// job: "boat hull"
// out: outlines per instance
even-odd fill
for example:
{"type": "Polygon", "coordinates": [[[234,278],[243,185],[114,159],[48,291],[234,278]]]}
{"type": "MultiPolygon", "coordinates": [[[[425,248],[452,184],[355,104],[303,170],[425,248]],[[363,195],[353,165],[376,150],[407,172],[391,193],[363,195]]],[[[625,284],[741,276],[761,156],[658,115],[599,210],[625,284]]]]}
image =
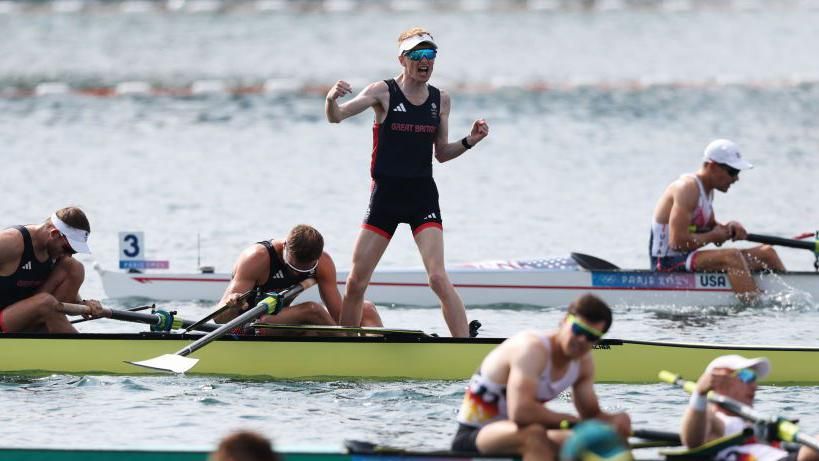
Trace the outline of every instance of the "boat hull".
{"type": "MultiPolygon", "coordinates": [[[[7,461],[108,461],[112,460],[123,461],[208,461],[209,452],[204,451],[138,450],[94,450],[88,449],[70,450],[48,449],[0,449],[0,459],[7,461]]],[[[402,453],[367,454],[359,453],[352,454],[335,451],[287,451],[281,453],[283,461],[343,461],[388,460],[420,461],[473,460],[514,461],[520,458],[498,456],[486,457],[437,453],[410,452],[402,453]]]]}
{"type": "MultiPolygon", "coordinates": [[[[320,337],[306,338],[232,337],[219,340],[190,355],[201,360],[188,374],[197,375],[236,376],[251,379],[288,379],[449,380],[466,380],[477,368],[484,356],[503,339],[497,338],[466,338],[388,337],[320,337]]],[[[158,373],[124,362],[146,359],[179,350],[198,336],[147,333],[143,334],[88,334],[49,336],[10,334],[0,335],[0,374],[48,374],[52,373],[133,375],[158,373]]],[[[769,384],[819,385],[819,368],[807,365],[819,362],[819,348],[715,345],[609,339],[594,348],[597,381],[609,383],[656,383],[658,370],[669,369],[691,379],[696,379],[709,361],[722,354],[737,354],[768,357],[773,363],[772,372],[763,382],[769,384]]]]}
{"type": "MultiPolygon", "coordinates": [[[[662,305],[711,306],[732,305],[737,303],[727,276],[721,273],[661,273],[637,270],[550,270],[505,268],[499,264],[494,267],[456,267],[448,269],[448,274],[465,303],[470,306],[501,304],[544,306],[565,306],[581,293],[592,292],[613,305],[662,305]]],[[[116,272],[98,268],[106,295],[111,298],[138,297],[159,300],[199,300],[216,301],[220,299],[230,279],[229,274],[177,274],[116,272]]],[[[364,296],[382,306],[393,304],[423,306],[437,306],[439,301],[428,286],[426,273],[420,268],[378,270],[374,274],[364,296]]],[[[759,286],[768,294],[783,294],[796,293],[809,302],[819,299],[819,274],[812,272],[792,272],[785,274],[755,275],[759,286]]],[[[312,287],[300,296],[299,300],[319,301],[318,290],[312,287]]],[[[343,293],[347,272],[339,271],[338,279],[339,288],[343,293]]]]}

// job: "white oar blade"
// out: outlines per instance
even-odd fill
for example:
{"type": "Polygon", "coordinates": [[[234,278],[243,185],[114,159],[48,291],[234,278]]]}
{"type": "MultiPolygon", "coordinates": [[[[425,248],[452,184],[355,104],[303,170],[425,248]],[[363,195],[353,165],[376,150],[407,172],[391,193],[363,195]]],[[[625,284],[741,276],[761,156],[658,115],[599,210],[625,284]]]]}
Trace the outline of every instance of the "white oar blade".
{"type": "Polygon", "coordinates": [[[185,373],[198,363],[199,359],[185,357],[175,354],[164,354],[164,355],[149,359],[135,362],[127,361],[126,362],[134,365],[157,370],[176,373],[185,373]]]}

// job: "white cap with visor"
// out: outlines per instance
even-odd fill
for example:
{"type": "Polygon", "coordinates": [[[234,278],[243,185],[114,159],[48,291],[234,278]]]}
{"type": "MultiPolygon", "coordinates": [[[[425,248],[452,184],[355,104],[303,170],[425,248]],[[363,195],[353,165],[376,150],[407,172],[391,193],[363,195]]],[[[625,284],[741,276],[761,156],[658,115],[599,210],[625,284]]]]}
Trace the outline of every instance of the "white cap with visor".
{"type": "Polygon", "coordinates": [[[400,42],[399,46],[399,50],[400,54],[410,50],[422,43],[427,43],[432,44],[433,48],[437,49],[437,45],[434,41],[432,36],[427,33],[423,33],[423,34],[411,36],[400,42]]]}
{"type": "Polygon", "coordinates": [[[737,144],[727,139],[717,139],[708,144],[704,151],[703,158],[705,162],[712,162],[727,165],[738,170],[743,170],[753,168],[753,165],[743,159],[737,144]]]}
{"type": "Polygon", "coordinates": [[[63,221],[54,213],[50,218],[53,226],[65,236],[69,244],[74,251],[78,253],[83,253],[90,254],[91,252],[87,242],[88,242],[89,232],[85,230],[74,228],[63,221]]]}
{"type": "Polygon", "coordinates": [[[747,368],[754,370],[759,378],[764,378],[769,374],[771,367],[769,360],[765,357],[747,358],[735,354],[719,356],[711,361],[707,367],[705,372],[710,372],[718,368],[722,368],[729,369],[734,371],[747,368]]]}

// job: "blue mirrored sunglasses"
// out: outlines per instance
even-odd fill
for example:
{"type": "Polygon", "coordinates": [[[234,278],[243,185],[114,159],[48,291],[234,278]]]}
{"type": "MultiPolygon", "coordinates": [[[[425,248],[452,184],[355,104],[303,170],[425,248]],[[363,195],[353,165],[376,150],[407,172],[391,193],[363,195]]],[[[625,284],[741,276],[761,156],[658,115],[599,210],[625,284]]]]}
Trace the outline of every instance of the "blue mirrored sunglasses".
{"type": "Polygon", "coordinates": [[[757,380],[757,373],[753,369],[745,368],[736,371],[732,374],[735,376],[741,381],[746,384],[754,382],[757,380]]]}
{"type": "Polygon", "coordinates": [[[404,53],[405,56],[414,61],[419,61],[425,58],[428,60],[434,60],[437,55],[437,49],[419,49],[410,51],[404,53]]]}

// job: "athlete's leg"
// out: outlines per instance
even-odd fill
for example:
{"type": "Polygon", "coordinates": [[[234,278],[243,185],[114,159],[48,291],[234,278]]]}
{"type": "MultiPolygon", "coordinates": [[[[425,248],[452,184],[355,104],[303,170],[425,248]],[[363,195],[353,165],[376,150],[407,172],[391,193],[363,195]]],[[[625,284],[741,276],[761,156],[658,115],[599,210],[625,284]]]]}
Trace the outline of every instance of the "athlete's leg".
{"type": "Polygon", "coordinates": [[[57,262],[49,275],[47,279],[37,292],[48,293],[52,295],[60,301],[75,303],[80,300],[79,294],[79,290],[84,280],[84,267],[82,263],[75,259],[70,257],[64,257],[57,262]]]}
{"type": "Polygon", "coordinates": [[[377,232],[366,228],[361,230],[355,244],[352,260],[352,266],[346,282],[345,293],[342,303],[342,309],[340,317],[340,325],[357,327],[362,324],[364,294],[371,278],[373,272],[389,243],[390,238],[377,232]]]}
{"type": "MultiPolygon", "coordinates": [[[[324,306],[316,302],[305,302],[285,307],[275,315],[264,315],[260,317],[260,322],[264,323],[288,325],[311,325],[332,326],[336,325],[329,312],[324,306]]],[[[260,335],[282,335],[282,330],[259,328],[260,335]]],[[[305,331],[298,334],[305,334],[305,331]]]]}
{"type": "Polygon", "coordinates": [[[751,303],[756,299],[760,292],[751,274],[747,261],[740,251],[736,249],[721,249],[717,250],[704,250],[698,251],[694,254],[692,262],[692,270],[699,271],[725,271],[730,281],[737,298],[744,303],[751,303]]]}
{"type": "Polygon", "coordinates": [[[432,225],[421,228],[414,236],[415,240],[421,254],[424,265],[428,275],[429,285],[439,298],[444,318],[453,337],[468,337],[469,335],[466,312],[463,302],[448,277],[445,270],[443,232],[439,226],[432,225]]]}
{"type": "Polygon", "coordinates": [[[363,312],[361,324],[362,327],[382,327],[383,323],[377,310],[374,303],[365,300],[363,303],[363,312]]]}
{"type": "Polygon", "coordinates": [[[44,329],[49,333],[78,333],[64,314],[58,311],[60,303],[55,297],[47,293],[38,293],[30,297],[19,301],[3,309],[4,332],[37,332],[44,329]]]}
{"type": "Polygon", "coordinates": [[[476,444],[481,454],[520,454],[524,461],[533,460],[554,460],[556,456],[559,446],[550,439],[549,431],[540,425],[536,424],[521,427],[511,421],[507,420],[489,424],[481,429],[476,438],[476,444]]]}
{"type": "MultiPolygon", "coordinates": [[[[802,446],[799,450],[797,460],[800,461],[819,461],[819,452],[813,449],[806,446],[802,446]]],[[[819,435],[815,435],[814,437],[819,437],[819,435]]]]}
{"type": "Polygon", "coordinates": [[[762,245],[742,250],[741,251],[746,260],[751,271],[766,270],[772,270],[778,272],[783,272],[786,270],[783,263],[779,257],[773,246],[767,245],[762,245]]]}

